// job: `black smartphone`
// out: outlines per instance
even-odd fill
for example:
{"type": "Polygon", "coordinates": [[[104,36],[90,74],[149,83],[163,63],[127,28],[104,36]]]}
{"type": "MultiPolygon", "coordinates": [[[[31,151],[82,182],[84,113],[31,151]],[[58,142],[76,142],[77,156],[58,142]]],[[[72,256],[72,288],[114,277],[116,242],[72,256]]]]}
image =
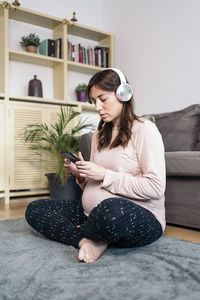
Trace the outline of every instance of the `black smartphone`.
{"type": "Polygon", "coordinates": [[[61,152],[61,153],[64,157],[69,159],[71,162],[75,163],[76,161],[80,161],[80,160],[77,156],[70,152],[61,152]]]}

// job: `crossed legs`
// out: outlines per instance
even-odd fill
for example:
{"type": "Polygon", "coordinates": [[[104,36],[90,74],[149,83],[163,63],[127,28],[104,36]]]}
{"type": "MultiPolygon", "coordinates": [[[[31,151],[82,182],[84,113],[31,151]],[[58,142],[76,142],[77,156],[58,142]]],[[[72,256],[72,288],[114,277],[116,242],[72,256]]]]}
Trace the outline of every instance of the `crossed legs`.
{"type": "Polygon", "coordinates": [[[131,201],[124,198],[108,198],[103,201],[96,207],[92,210],[87,219],[84,214],[80,199],[79,201],[60,200],[53,200],[49,199],[33,201],[27,208],[26,215],[27,222],[36,230],[43,234],[50,239],[80,248],[78,256],[79,260],[87,262],[91,262],[97,260],[106,249],[108,245],[131,248],[146,245],[158,239],[162,234],[162,230],[161,226],[152,213],[131,201]]]}

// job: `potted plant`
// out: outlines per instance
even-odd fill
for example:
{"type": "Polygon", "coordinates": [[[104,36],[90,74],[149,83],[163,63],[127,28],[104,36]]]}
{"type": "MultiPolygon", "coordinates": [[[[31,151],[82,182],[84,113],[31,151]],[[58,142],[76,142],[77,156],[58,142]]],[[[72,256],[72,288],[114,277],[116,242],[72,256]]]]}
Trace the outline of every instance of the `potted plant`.
{"type": "Polygon", "coordinates": [[[26,49],[27,52],[30,52],[37,53],[37,48],[40,44],[40,40],[39,36],[34,33],[30,33],[30,34],[26,36],[22,36],[20,43],[21,46],[26,49]]]}
{"type": "Polygon", "coordinates": [[[75,91],[77,95],[77,101],[83,102],[87,102],[86,92],[87,86],[86,84],[79,84],[75,89],[75,91]]]}
{"type": "Polygon", "coordinates": [[[61,153],[66,151],[74,153],[77,153],[78,149],[78,143],[80,136],[81,130],[87,128],[93,128],[92,124],[87,122],[87,120],[83,121],[83,123],[80,119],[76,126],[70,126],[70,123],[77,117],[82,113],[75,111],[71,108],[67,107],[63,108],[61,105],[61,109],[58,115],[58,119],[56,123],[50,124],[44,123],[34,124],[30,124],[24,127],[21,134],[24,141],[31,143],[30,149],[35,150],[36,154],[41,155],[41,151],[46,151],[54,154],[57,164],[56,173],[45,174],[49,180],[50,197],[56,199],[62,199],[66,198],[66,192],[69,197],[70,194],[70,199],[80,197],[81,190],[77,184],[76,184],[74,176],[69,174],[68,169],[63,167],[64,159],[61,153]]]}

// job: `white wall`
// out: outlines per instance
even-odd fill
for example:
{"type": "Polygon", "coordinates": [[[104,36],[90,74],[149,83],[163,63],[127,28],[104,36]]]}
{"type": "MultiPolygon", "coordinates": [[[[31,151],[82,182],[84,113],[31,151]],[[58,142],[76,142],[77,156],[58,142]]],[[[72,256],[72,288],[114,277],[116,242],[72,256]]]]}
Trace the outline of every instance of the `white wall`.
{"type": "Polygon", "coordinates": [[[71,19],[74,11],[76,12],[77,20],[78,18],[78,23],[102,29],[102,0],[95,1],[91,0],[62,0],[19,0],[22,7],[31,9],[45,13],[54,16],[61,18],[71,19]]]}
{"type": "Polygon", "coordinates": [[[156,113],[181,109],[195,103],[200,103],[200,0],[103,0],[103,24],[105,29],[115,34],[115,49],[116,57],[115,62],[117,67],[122,69],[131,83],[133,84],[136,104],[136,111],[138,114],[149,113],[156,113]]]}

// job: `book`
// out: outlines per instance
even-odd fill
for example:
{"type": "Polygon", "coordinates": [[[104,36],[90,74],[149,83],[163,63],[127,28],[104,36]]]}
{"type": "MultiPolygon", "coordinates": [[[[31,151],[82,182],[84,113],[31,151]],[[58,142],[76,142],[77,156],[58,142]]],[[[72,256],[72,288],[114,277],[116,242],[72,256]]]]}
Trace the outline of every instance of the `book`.
{"type": "Polygon", "coordinates": [[[105,46],[97,46],[94,48],[95,54],[95,65],[97,66],[104,67],[102,68],[108,67],[109,48],[105,46]]]}
{"type": "Polygon", "coordinates": [[[75,45],[72,45],[72,61],[75,62],[75,45]]]}
{"type": "Polygon", "coordinates": [[[39,49],[39,53],[42,55],[50,56],[55,57],[55,40],[49,39],[45,39],[47,40],[43,40],[40,44],[39,49]]]}
{"type": "Polygon", "coordinates": [[[88,47],[87,49],[79,43],[80,44],[75,44],[75,45],[68,41],[68,60],[86,64],[90,65],[97,66],[104,68],[107,68],[109,65],[109,47],[99,45],[92,48],[93,47],[88,47]]]}
{"type": "Polygon", "coordinates": [[[55,54],[54,52],[56,58],[57,56],[58,58],[58,40],[55,40],[55,54]]]}
{"type": "Polygon", "coordinates": [[[78,44],[79,58],[79,63],[82,63],[82,49],[81,44],[78,44]]]}

